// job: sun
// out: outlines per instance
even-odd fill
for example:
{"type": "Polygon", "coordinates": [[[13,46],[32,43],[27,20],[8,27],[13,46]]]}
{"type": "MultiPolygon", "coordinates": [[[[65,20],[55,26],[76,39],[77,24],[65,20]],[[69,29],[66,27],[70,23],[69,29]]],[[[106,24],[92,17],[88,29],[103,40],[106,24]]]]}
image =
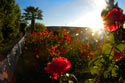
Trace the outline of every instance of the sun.
{"type": "Polygon", "coordinates": [[[105,0],[93,0],[93,5],[94,3],[96,10],[92,13],[94,13],[94,16],[92,20],[94,22],[90,24],[90,26],[93,30],[94,31],[100,30],[100,29],[104,28],[103,21],[101,17],[101,11],[106,7],[106,3],[105,0]]]}
{"type": "Polygon", "coordinates": [[[102,28],[104,28],[103,22],[101,16],[100,17],[100,12],[96,11],[92,11],[94,12],[90,12],[83,16],[80,17],[82,18],[80,18],[71,24],[72,25],[74,26],[87,27],[91,28],[94,32],[101,29],[102,28]]]}
{"type": "Polygon", "coordinates": [[[97,12],[93,12],[93,16],[88,17],[92,19],[89,21],[89,20],[85,22],[88,22],[88,27],[92,29],[93,31],[94,32],[99,30],[103,28],[104,28],[103,22],[101,16],[98,15],[97,12]]]}
{"type": "Polygon", "coordinates": [[[90,13],[93,15],[89,15],[89,18],[91,18],[91,21],[89,21],[89,25],[87,25],[91,28],[92,28],[93,31],[97,31],[103,28],[104,28],[103,22],[101,16],[101,11],[106,7],[106,3],[105,0],[92,0],[93,2],[92,1],[93,6],[97,9],[90,13]]]}
{"type": "Polygon", "coordinates": [[[77,26],[88,27],[92,29],[94,31],[100,30],[100,29],[104,28],[103,22],[101,16],[101,12],[106,6],[105,0],[90,0],[91,2],[91,4],[94,8],[94,10],[89,11],[85,14],[82,16],[80,16],[80,18],[76,20],[72,23],[72,25],[77,26]]]}

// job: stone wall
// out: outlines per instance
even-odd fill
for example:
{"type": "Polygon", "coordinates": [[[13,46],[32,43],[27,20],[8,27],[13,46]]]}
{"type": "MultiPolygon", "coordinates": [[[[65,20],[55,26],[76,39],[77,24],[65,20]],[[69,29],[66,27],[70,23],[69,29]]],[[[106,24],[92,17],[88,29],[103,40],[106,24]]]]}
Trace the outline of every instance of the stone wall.
{"type": "Polygon", "coordinates": [[[14,74],[15,67],[18,60],[20,53],[21,55],[22,50],[21,50],[24,44],[24,38],[25,36],[15,45],[7,56],[8,57],[4,59],[0,64],[0,83],[6,83],[10,82],[14,74]]]}

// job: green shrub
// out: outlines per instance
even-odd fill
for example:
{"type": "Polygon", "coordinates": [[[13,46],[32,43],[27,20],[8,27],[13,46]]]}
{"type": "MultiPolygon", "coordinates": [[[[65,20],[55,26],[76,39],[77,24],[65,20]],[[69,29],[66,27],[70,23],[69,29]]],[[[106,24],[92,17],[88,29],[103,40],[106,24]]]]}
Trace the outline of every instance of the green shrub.
{"type": "Polygon", "coordinates": [[[35,31],[38,32],[43,32],[47,29],[45,25],[40,23],[35,23],[35,31]]]}

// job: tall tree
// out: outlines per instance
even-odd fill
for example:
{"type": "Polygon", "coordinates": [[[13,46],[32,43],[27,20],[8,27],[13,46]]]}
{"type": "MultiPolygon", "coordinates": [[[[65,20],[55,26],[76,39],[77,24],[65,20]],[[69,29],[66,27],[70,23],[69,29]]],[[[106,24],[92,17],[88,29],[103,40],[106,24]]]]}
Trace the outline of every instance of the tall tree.
{"type": "Polygon", "coordinates": [[[31,20],[31,25],[32,31],[34,31],[35,25],[35,19],[42,20],[43,19],[42,10],[38,10],[40,9],[37,7],[36,8],[33,6],[29,6],[25,9],[24,8],[25,13],[24,11],[23,16],[25,19],[26,20],[31,20]]]}
{"type": "Polygon", "coordinates": [[[15,2],[15,0],[8,0],[10,1],[6,0],[0,0],[0,29],[1,39],[2,37],[6,40],[7,39],[11,39],[15,37],[13,36],[15,36],[19,33],[17,33],[19,29],[19,27],[17,27],[17,21],[18,19],[16,18],[19,18],[21,11],[19,7],[15,2]]]}

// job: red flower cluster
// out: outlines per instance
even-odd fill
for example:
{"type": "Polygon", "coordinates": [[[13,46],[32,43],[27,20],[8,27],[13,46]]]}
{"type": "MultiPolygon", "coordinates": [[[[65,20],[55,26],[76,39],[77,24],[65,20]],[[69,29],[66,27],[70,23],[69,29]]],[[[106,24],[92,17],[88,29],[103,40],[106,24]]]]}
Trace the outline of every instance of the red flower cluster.
{"type": "Polygon", "coordinates": [[[80,28],[76,28],[76,31],[79,32],[80,30],[80,28]]]}
{"type": "Polygon", "coordinates": [[[51,74],[50,78],[58,79],[60,73],[61,74],[62,74],[68,70],[71,66],[70,60],[69,62],[68,59],[61,57],[57,57],[55,58],[54,58],[52,62],[48,63],[47,67],[45,67],[45,69],[48,73],[52,73],[51,74]]]}
{"type": "Polygon", "coordinates": [[[38,35],[42,35],[42,32],[38,32],[38,35]]]}
{"type": "Polygon", "coordinates": [[[70,37],[68,35],[64,35],[64,40],[66,40],[69,44],[70,42],[70,37]]]}
{"type": "Polygon", "coordinates": [[[125,55],[125,52],[123,52],[117,53],[115,49],[114,51],[113,49],[114,55],[113,59],[116,60],[122,59],[123,55],[124,53],[125,55]]]}
{"type": "Polygon", "coordinates": [[[55,52],[55,48],[56,47],[52,46],[51,45],[50,54],[52,57],[55,52]]]}
{"type": "Polygon", "coordinates": [[[105,28],[111,32],[116,30],[116,28],[117,30],[119,26],[118,25],[122,22],[124,22],[124,17],[123,13],[121,9],[114,8],[113,10],[112,8],[111,12],[110,10],[106,16],[103,16],[103,19],[105,23],[105,28]]]}
{"type": "Polygon", "coordinates": [[[60,42],[60,43],[64,41],[64,40],[68,43],[72,42],[71,41],[71,39],[68,35],[64,35],[64,37],[60,37],[56,39],[60,42]]]}
{"type": "MultiPolygon", "coordinates": [[[[84,62],[87,62],[88,58],[91,59],[95,58],[94,57],[94,50],[92,50],[89,44],[86,44],[84,47],[86,48],[82,48],[81,51],[81,55],[84,59],[84,62]]],[[[82,47],[82,46],[81,45],[81,47],[82,47]]]]}

